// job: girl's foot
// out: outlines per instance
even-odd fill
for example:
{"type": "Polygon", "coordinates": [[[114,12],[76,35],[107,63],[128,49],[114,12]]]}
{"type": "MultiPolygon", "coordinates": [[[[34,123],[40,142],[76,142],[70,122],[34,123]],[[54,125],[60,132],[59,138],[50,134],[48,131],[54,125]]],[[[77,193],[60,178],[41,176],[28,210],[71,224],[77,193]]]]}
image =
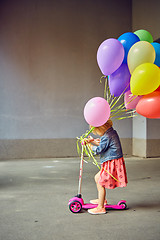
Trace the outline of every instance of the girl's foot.
{"type": "MultiPolygon", "coordinates": [[[[90,200],[90,203],[94,204],[98,204],[99,203],[99,199],[93,199],[95,200],[90,200]]],[[[104,205],[107,205],[107,200],[105,200],[104,203],[104,205]]]]}
{"type": "Polygon", "coordinates": [[[105,208],[92,208],[94,209],[90,209],[89,208],[88,213],[95,215],[102,214],[106,214],[107,213],[105,208]]]}

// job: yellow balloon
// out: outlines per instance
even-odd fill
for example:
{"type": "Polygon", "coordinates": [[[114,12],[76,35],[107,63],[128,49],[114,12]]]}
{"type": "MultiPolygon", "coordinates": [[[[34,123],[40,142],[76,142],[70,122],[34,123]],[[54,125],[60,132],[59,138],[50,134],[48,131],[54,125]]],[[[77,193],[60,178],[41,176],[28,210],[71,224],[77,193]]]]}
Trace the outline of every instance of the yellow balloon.
{"type": "Polygon", "coordinates": [[[148,42],[146,41],[139,41],[136,43],[130,48],[127,59],[129,69],[131,74],[132,74],[136,67],[144,63],[154,63],[156,55],[154,47],[148,42]]]}
{"type": "Polygon", "coordinates": [[[150,93],[154,91],[159,87],[160,83],[160,70],[158,66],[152,63],[145,63],[140,65],[136,68],[131,76],[130,84],[130,88],[133,95],[145,95],[150,93]]]}

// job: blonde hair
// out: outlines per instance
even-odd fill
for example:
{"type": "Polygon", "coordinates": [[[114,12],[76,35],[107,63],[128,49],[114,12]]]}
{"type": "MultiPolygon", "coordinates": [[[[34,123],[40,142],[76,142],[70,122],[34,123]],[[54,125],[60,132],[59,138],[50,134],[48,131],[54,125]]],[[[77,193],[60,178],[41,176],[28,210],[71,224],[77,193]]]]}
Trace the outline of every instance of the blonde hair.
{"type": "MultiPolygon", "coordinates": [[[[103,135],[107,130],[113,126],[113,124],[112,120],[109,119],[106,123],[101,126],[97,127],[94,128],[93,132],[95,135],[99,135],[98,132],[102,134],[103,135]]],[[[93,126],[90,125],[90,130],[93,126]]]]}

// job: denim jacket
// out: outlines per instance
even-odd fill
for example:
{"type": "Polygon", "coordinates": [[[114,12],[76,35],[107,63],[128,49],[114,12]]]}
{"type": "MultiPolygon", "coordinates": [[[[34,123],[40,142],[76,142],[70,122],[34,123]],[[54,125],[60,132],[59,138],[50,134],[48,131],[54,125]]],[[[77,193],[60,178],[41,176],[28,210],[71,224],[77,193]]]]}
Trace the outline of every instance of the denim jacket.
{"type": "Polygon", "coordinates": [[[116,159],[123,157],[123,154],[121,145],[119,137],[116,131],[112,127],[108,129],[100,139],[101,139],[99,146],[94,146],[93,145],[92,150],[96,156],[97,155],[100,154],[100,160],[101,164],[109,160],[116,159]]]}

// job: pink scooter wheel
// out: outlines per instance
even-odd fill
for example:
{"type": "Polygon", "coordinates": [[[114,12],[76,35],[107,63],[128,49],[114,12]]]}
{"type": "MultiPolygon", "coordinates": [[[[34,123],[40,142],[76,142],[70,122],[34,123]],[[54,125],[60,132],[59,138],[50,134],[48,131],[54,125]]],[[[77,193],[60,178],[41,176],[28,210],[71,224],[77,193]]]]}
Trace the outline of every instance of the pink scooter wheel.
{"type": "Polygon", "coordinates": [[[82,204],[78,201],[73,201],[69,204],[69,208],[71,212],[75,213],[79,213],[80,212],[82,208],[82,204]]]}
{"type": "Polygon", "coordinates": [[[123,202],[121,202],[117,204],[123,208],[121,209],[127,209],[127,204],[126,203],[122,201],[123,202]]]}

